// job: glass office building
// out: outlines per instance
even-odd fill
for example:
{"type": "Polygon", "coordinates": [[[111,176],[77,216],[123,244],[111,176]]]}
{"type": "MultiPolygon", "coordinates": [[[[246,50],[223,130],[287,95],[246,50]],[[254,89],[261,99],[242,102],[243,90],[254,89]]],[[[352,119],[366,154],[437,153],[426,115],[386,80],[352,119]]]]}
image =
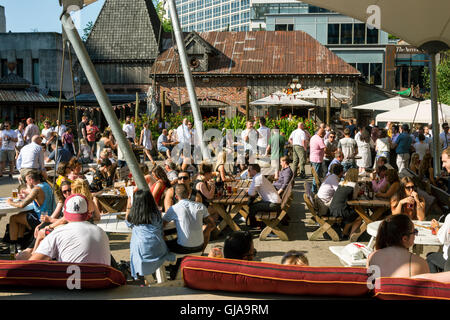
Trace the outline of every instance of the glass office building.
{"type": "Polygon", "coordinates": [[[218,31],[250,31],[250,0],[176,0],[176,4],[181,26],[183,31],[195,31],[199,32],[218,31]]]}

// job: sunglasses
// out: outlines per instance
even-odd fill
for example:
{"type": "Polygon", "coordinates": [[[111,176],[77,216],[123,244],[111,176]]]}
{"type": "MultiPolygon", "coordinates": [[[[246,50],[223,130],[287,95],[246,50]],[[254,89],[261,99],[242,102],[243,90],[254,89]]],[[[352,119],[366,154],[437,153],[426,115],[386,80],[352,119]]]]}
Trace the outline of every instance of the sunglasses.
{"type": "Polygon", "coordinates": [[[62,193],[64,194],[68,193],[72,191],[71,189],[66,189],[68,190],[63,190],[62,193]]]}
{"type": "Polygon", "coordinates": [[[415,188],[415,186],[405,186],[405,189],[410,190],[414,190],[415,188]]]}
{"type": "Polygon", "coordinates": [[[415,230],[407,234],[409,235],[414,234],[416,236],[417,236],[419,232],[418,229],[413,229],[415,230]]]}
{"type": "Polygon", "coordinates": [[[187,180],[190,178],[186,176],[182,176],[177,178],[180,180],[187,180]]]}

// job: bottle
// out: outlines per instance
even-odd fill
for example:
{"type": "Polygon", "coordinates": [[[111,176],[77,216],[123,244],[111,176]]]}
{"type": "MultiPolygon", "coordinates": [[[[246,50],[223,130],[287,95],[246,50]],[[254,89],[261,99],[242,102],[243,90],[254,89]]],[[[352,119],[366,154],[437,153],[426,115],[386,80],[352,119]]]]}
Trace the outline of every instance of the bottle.
{"type": "Polygon", "coordinates": [[[10,243],[10,260],[15,260],[15,254],[16,248],[16,244],[12,243],[11,245],[10,243]]]}

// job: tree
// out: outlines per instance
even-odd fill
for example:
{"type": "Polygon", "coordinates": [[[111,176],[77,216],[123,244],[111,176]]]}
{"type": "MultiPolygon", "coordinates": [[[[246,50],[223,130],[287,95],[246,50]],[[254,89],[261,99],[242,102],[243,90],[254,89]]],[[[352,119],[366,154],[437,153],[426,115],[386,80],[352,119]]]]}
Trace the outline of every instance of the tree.
{"type": "Polygon", "coordinates": [[[82,39],[83,42],[86,42],[94,26],[94,23],[91,21],[89,21],[83,30],[83,34],[82,39]]]}
{"type": "MultiPolygon", "coordinates": [[[[440,102],[445,104],[450,105],[450,50],[449,50],[441,55],[441,60],[439,64],[436,69],[437,79],[437,83],[439,96],[438,97],[440,102]]],[[[430,81],[429,68],[425,68],[423,72],[424,80],[424,84],[426,89],[430,90],[430,81]]],[[[427,94],[425,98],[429,98],[429,94],[427,94]]]]}
{"type": "Polygon", "coordinates": [[[167,12],[166,11],[164,7],[164,1],[162,0],[153,0],[153,3],[155,7],[156,11],[161,22],[163,31],[166,32],[171,32],[173,29],[172,23],[170,19],[165,18],[167,12]]]}

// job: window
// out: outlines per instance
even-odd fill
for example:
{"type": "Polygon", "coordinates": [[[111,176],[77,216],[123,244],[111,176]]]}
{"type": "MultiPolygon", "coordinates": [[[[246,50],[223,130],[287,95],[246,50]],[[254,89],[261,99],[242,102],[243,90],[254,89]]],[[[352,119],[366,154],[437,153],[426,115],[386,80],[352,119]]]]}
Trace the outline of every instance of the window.
{"type": "Polygon", "coordinates": [[[203,9],[202,11],[198,11],[197,14],[197,21],[202,21],[203,19],[204,13],[203,9]]]}
{"type": "Polygon", "coordinates": [[[198,10],[203,8],[204,6],[204,0],[197,0],[197,7],[196,9],[198,10]]]}
{"type": "Polygon", "coordinates": [[[314,6],[310,5],[309,4],[308,12],[311,13],[323,13],[332,12],[330,11],[329,10],[314,6]]]}
{"type": "Polygon", "coordinates": [[[227,29],[229,29],[230,23],[230,17],[228,16],[224,16],[226,17],[222,17],[222,28],[227,29]]]}
{"type": "Polygon", "coordinates": [[[358,23],[359,24],[354,24],[354,44],[365,44],[365,34],[366,26],[367,25],[358,23]]]}
{"type": "Polygon", "coordinates": [[[195,11],[196,8],[195,7],[196,4],[193,0],[190,4],[189,2],[189,10],[190,12],[195,11]]]}
{"type": "Polygon", "coordinates": [[[340,39],[341,39],[340,43],[343,44],[352,44],[352,34],[353,24],[341,24],[341,30],[340,39]]]}
{"type": "Polygon", "coordinates": [[[203,23],[197,23],[196,27],[196,31],[198,32],[202,32],[204,31],[203,28],[203,23]]]}
{"type": "Polygon", "coordinates": [[[221,7],[219,6],[217,6],[213,8],[213,15],[215,18],[220,16],[221,12],[221,7]]]}
{"type": "Polygon", "coordinates": [[[231,13],[234,13],[239,11],[239,1],[233,1],[231,4],[231,13]]]}
{"type": "Polygon", "coordinates": [[[212,16],[212,9],[209,9],[205,10],[205,19],[210,19],[212,16]]]}
{"type": "Polygon", "coordinates": [[[196,22],[196,15],[195,13],[191,13],[190,15],[189,13],[189,23],[193,23],[196,22]]]}
{"type": "Polygon", "coordinates": [[[328,44],[339,44],[339,24],[328,24],[328,44]]]}
{"type": "Polygon", "coordinates": [[[379,40],[379,30],[375,28],[372,29],[368,28],[367,29],[367,44],[377,44],[379,40]]]}
{"type": "Polygon", "coordinates": [[[216,5],[220,5],[222,1],[220,0],[213,0],[213,4],[216,5]]]}
{"type": "Polygon", "coordinates": [[[240,5],[241,3],[241,10],[248,9],[249,7],[249,0],[241,0],[240,5]]]}
{"type": "Polygon", "coordinates": [[[295,25],[291,24],[276,24],[275,27],[275,31],[293,31],[293,26],[295,25]]]}
{"type": "Polygon", "coordinates": [[[209,7],[212,6],[212,0],[205,0],[205,7],[209,7]]]}
{"type": "Polygon", "coordinates": [[[39,65],[39,60],[37,59],[33,59],[32,62],[32,81],[33,85],[39,85],[39,65]]]}
{"type": "Polygon", "coordinates": [[[249,25],[243,25],[242,27],[241,25],[240,31],[249,31],[249,25]]]}
{"type": "Polygon", "coordinates": [[[369,83],[375,85],[382,85],[382,64],[380,63],[371,63],[370,66],[370,79],[369,83]]]}
{"type": "Polygon", "coordinates": [[[361,73],[363,77],[366,81],[366,82],[368,81],[369,73],[369,63],[358,63],[357,66],[357,70],[361,73]]]}
{"type": "Polygon", "coordinates": [[[239,24],[239,14],[235,14],[231,16],[231,24],[234,25],[239,24]]]}
{"type": "Polygon", "coordinates": [[[241,15],[241,23],[245,23],[249,22],[249,18],[250,14],[248,10],[247,12],[242,12],[241,15]]]}
{"type": "Polygon", "coordinates": [[[221,22],[219,17],[218,19],[214,19],[213,24],[214,31],[215,30],[220,29],[221,27],[221,22]]]}
{"type": "Polygon", "coordinates": [[[187,13],[188,11],[188,5],[186,4],[182,6],[182,12],[180,13],[187,13]]]}
{"type": "Polygon", "coordinates": [[[212,21],[210,20],[205,22],[205,27],[204,31],[206,31],[207,32],[212,30],[212,21]]]}
{"type": "Polygon", "coordinates": [[[1,65],[0,76],[2,77],[6,77],[8,74],[7,59],[2,59],[1,61],[1,65]]]}
{"type": "Polygon", "coordinates": [[[222,15],[229,14],[230,12],[230,4],[228,3],[229,4],[222,5],[222,15]]]}

